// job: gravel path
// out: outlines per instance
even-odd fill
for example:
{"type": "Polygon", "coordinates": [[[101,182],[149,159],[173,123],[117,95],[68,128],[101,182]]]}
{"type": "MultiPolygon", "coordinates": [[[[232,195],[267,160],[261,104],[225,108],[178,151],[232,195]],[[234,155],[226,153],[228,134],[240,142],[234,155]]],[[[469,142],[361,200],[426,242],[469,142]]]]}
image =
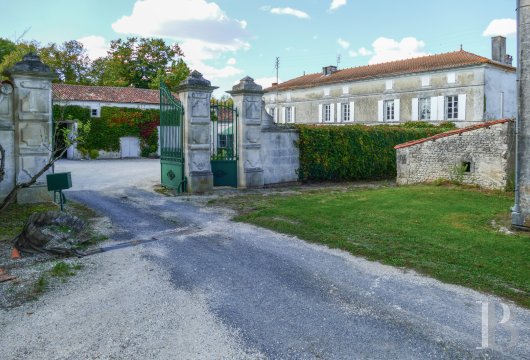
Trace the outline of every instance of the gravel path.
{"type": "Polygon", "coordinates": [[[168,273],[144,258],[146,253],[152,254],[151,250],[135,247],[101,254],[84,259],[85,270],[61,289],[47,293],[39,301],[8,311],[0,310],[0,326],[2,334],[0,338],[0,358],[7,359],[211,359],[250,359],[259,358],[259,354],[245,350],[237,332],[224,325],[210,311],[204,294],[199,291],[186,291],[174,287],[168,273]]]}
{"type": "Polygon", "coordinates": [[[503,317],[502,300],[461,287],[448,285],[416,274],[354,257],[344,252],[333,250],[245,224],[231,222],[226,212],[205,208],[177,198],[168,198],[142,189],[148,188],[146,181],[137,188],[108,188],[104,193],[87,190],[70,192],[69,196],[109,216],[114,225],[114,240],[158,239],[140,246],[113,250],[84,259],[89,270],[61,289],[47,295],[39,302],[0,314],[2,358],[18,358],[223,359],[255,358],[288,359],[468,359],[474,358],[517,359],[530,358],[530,311],[508,303],[509,322],[495,327],[495,348],[481,349],[482,302],[492,303],[497,310],[491,328],[503,317]]]}

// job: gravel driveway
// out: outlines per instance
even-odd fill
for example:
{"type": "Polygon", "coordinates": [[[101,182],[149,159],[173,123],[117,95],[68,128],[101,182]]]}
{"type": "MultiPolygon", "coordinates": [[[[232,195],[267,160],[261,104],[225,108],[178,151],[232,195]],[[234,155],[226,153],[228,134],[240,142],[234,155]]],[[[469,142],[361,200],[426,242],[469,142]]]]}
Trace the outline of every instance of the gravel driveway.
{"type": "MultiPolygon", "coordinates": [[[[503,309],[502,300],[460,287],[447,285],[411,272],[385,266],[249,225],[231,222],[226,211],[208,209],[178,198],[168,198],[147,190],[152,182],[147,174],[136,176],[137,182],[123,187],[108,183],[101,192],[95,190],[75,173],[74,166],[62,161],[57,168],[74,170],[74,189],[68,195],[109,216],[113,222],[114,242],[135,239],[157,239],[141,246],[122,248],[85,258],[87,271],[60,289],[46,295],[38,302],[0,313],[2,358],[77,359],[93,358],[154,359],[235,359],[264,357],[274,359],[399,359],[530,358],[530,312],[508,303],[503,309]],[[496,346],[480,350],[482,337],[482,303],[490,303],[496,307],[496,318],[490,322],[496,346]],[[506,313],[511,312],[505,324],[495,326],[506,313]]],[[[85,174],[97,173],[98,178],[113,171],[98,161],[83,164],[85,174]]],[[[120,174],[112,174],[112,181],[122,177],[130,178],[125,161],[120,174]]],[[[115,170],[120,162],[111,161],[111,167],[115,170]]]]}

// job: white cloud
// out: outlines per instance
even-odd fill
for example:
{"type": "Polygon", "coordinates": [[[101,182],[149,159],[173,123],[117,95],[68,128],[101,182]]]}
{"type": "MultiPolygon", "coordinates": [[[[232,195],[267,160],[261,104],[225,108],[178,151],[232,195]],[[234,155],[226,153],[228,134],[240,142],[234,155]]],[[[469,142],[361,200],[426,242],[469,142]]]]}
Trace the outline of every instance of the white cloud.
{"type": "Polygon", "coordinates": [[[88,55],[90,59],[94,60],[98,58],[106,56],[109,49],[110,44],[106,42],[105,38],[100,36],[91,35],[76,40],[83,44],[84,47],[87,51],[88,55]]]}
{"type": "Polygon", "coordinates": [[[340,37],[337,41],[337,42],[339,45],[340,46],[344,49],[348,49],[350,47],[350,43],[348,41],[344,40],[341,38],[340,37]]]}
{"type": "Polygon", "coordinates": [[[364,47],[362,47],[358,50],[359,54],[359,55],[364,56],[368,56],[373,54],[373,52],[369,50],[364,47]]]}
{"type": "Polygon", "coordinates": [[[350,57],[367,56],[372,55],[373,53],[372,51],[365,48],[366,47],[362,47],[357,50],[351,50],[349,51],[349,55],[350,57]]]}
{"type": "Polygon", "coordinates": [[[492,36],[512,36],[516,35],[517,25],[515,19],[504,18],[506,19],[498,19],[492,20],[486,29],[483,33],[483,36],[491,37],[492,36]]]}
{"type": "Polygon", "coordinates": [[[305,19],[309,19],[310,17],[306,12],[288,7],[284,7],[286,8],[272,8],[270,9],[270,13],[280,15],[289,15],[294,16],[298,18],[305,19]]]}
{"type": "Polygon", "coordinates": [[[156,37],[169,38],[178,41],[185,54],[185,60],[191,68],[202,72],[205,77],[211,79],[232,76],[243,72],[230,64],[221,69],[214,68],[204,62],[218,58],[224,53],[247,50],[251,45],[243,39],[249,36],[246,30],[247,21],[229,18],[226,14],[216,3],[205,0],[137,0],[130,15],[123,16],[111,25],[113,30],[119,34],[136,35],[147,37],[156,37]]]}
{"type": "Polygon", "coordinates": [[[413,37],[408,37],[404,38],[400,41],[384,37],[380,37],[374,41],[372,45],[373,49],[373,55],[368,64],[373,64],[410,58],[427,55],[424,51],[425,44],[424,42],[413,37]]]}
{"type": "Polygon", "coordinates": [[[236,59],[232,57],[233,58],[230,58],[228,59],[226,64],[229,65],[235,65],[237,61],[236,59]]]}
{"type": "Polygon", "coordinates": [[[329,10],[332,11],[337,9],[347,4],[347,0],[332,0],[329,10]]]}
{"type": "MultiPolygon", "coordinates": [[[[263,78],[258,78],[254,80],[256,84],[261,85],[263,88],[264,89],[272,86],[272,82],[273,83],[277,82],[276,77],[261,77],[263,78]]],[[[280,84],[282,81],[280,78],[279,80],[280,84]]]]}

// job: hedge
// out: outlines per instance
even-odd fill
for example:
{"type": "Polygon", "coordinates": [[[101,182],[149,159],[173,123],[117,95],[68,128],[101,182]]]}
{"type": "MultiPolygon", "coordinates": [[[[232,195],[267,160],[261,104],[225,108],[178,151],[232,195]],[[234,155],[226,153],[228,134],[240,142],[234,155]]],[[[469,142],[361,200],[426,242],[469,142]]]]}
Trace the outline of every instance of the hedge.
{"type": "Polygon", "coordinates": [[[425,126],[420,122],[420,126],[414,127],[408,124],[404,126],[393,126],[389,125],[371,126],[356,125],[348,126],[330,126],[298,125],[299,133],[298,145],[300,154],[299,180],[304,181],[346,181],[394,179],[396,175],[396,153],[393,146],[409,141],[427,137],[450,129],[452,124],[443,126],[425,126]]]}
{"type": "MultiPolygon", "coordinates": [[[[68,105],[64,109],[65,118],[76,119],[83,122],[89,120],[91,121],[91,129],[84,145],[87,151],[94,150],[119,151],[120,147],[119,138],[127,136],[134,136],[141,138],[142,155],[146,156],[152,153],[156,152],[158,140],[157,128],[160,116],[158,109],[144,109],[109,107],[101,107],[99,118],[90,118],[90,109],[77,106],[68,105]]],[[[54,117],[59,120],[61,108],[58,105],[54,105],[54,117]]]]}
{"type": "Polygon", "coordinates": [[[53,105],[52,109],[54,121],[57,122],[63,120],[79,120],[85,122],[90,119],[90,109],[84,107],[78,106],[67,106],[53,105]]]}

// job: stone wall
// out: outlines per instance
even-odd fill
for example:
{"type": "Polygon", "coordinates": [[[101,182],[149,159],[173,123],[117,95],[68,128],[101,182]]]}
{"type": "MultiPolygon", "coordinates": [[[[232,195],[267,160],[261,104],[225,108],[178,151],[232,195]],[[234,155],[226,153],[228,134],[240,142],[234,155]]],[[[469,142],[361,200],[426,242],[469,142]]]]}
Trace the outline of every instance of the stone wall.
{"type": "Polygon", "coordinates": [[[513,140],[513,122],[509,120],[499,120],[448,132],[425,139],[414,141],[396,146],[397,154],[397,184],[402,185],[430,182],[440,179],[446,179],[474,185],[489,189],[505,189],[513,174],[514,145],[513,140]]]}
{"type": "Polygon", "coordinates": [[[265,185],[271,185],[298,181],[299,157],[299,151],[296,143],[299,137],[297,130],[283,127],[273,124],[273,119],[267,112],[263,111],[262,116],[261,143],[261,149],[260,153],[264,172],[264,181],[265,185]]]}

